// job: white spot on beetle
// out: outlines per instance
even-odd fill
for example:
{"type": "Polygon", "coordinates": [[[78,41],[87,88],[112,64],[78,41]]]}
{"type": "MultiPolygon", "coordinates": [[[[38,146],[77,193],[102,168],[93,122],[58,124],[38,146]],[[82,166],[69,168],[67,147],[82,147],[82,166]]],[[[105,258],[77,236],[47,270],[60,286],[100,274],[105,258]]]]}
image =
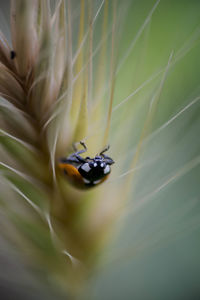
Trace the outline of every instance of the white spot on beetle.
{"type": "Polygon", "coordinates": [[[100,166],[103,168],[104,166],[104,164],[102,162],[100,166]]]}
{"type": "Polygon", "coordinates": [[[90,182],[90,181],[84,178],[83,179],[84,183],[89,184],[90,182]]]}
{"type": "Polygon", "coordinates": [[[110,172],[110,168],[109,165],[107,165],[104,170],[104,174],[108,174],[110,172]]]}
{"type": "Polygon", "coordinates": [[[97,163],[93,163],[95,164],[92,166],[97,167],[97,163]]]}
{"type": "Polygon", "coordinates": [[[91,169],[88,163],[86,163],[82,165],[81,169],[85,171],[85,172],[89,172],[91,169]]]}
{"type": "Polygon", "coordinates": [[[95,185],[101,182],[101,178],[100,180],[93,181],[93,185],[94,183],[95,185]]]}

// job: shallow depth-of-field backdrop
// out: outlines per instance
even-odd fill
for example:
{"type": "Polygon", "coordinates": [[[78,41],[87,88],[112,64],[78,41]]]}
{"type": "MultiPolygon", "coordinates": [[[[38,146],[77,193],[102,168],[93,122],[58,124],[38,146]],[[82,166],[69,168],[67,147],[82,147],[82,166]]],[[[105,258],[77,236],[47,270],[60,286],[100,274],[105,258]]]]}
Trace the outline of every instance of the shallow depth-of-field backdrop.
{"type": "MultiPolygon", "coordinates": [[[[40,119],[46,142],[45,151],[37,160],[39,167],[30,162],[32,156],[27,154],[22,141],[36,148],[40,142],[23,137],[23,130],[12,128],[13,115],[18,112],[8,107],[8,102],[15,105],[5,93],[15,95],[14,86],[8,84],[9,92],[1,88],[5,83],[0,75],[0,88],[1,96],[0,112],[3,119],[0,138],[0,234],[0,299],[65,299],[66,295],[73,298],[98,300],[102,299],[167,300],[200,300],[200,138],[200,1],[169,0],[81,1],[64,1],[51,1],[52,13],[60,2],[66,23],[66,55],[61,52],[65,60],[63,64],[62,85],[52,108],[47,100],[42,109],[51,108],[47,119],[43,119],[41,104],[46,90],[51,94],[54,78],[59,79],[52,69],[63,63],[54,61],[54,55],[60,55],[54,49],[52,43],[60,33],[55,28],[49,31],[53,55],[49,58],[52,73],[47,69],[34,80],[49,76],[50,85],[36,97],[37,105],[33,104],[26,112],[33,108],[34,112],[31,116],[36,120],[40,119]],[[90,191],[80,191],[70,186],[57,167],[58,157],[68,155],[71,151],[71,144],[82,139],[88,144],[90,155],[96,155],[106,144],[110,144],[109,154],[115,160],[109,180],[90,191]],[[81,69],[82,74],[76,81],[70,98],[70,85],[81,69]],[[50,174],[47,178],[35,170],[40,167],[40,157],[44,172],[50,174]],[[70,121],[62,115],[67,105],[70,121]],[[56,107],[58,98],[64,101],[63,107],[56,107]],[[63,207],[71,213],[66,222],[63,207]],[[30,176],[31,181],[26,184],[27,177],[23,174],[30,176]],[[45,123],[53,116],[50,126],[45,123]],[[67,98],[61,99],[67,89],[67,98]],[[37,208],[42,217],[37,217],[37,208]],[[73,106],[79,96],[81,100],[73,106]],[[25,162],[20,160],[24,154],[25,162]],[[46,158],[42,161],[44,153],[46,158]],[[78,89],[83,85],[83,90],[78,89]]],[[[11,45],[9,5],[6,0],[0,2],[0,29],[11,45]]],[[[41,55],[49,57],[48,48],[41,55]]],[[[24,77],[19,75],[20,79],[24,85],[24,77]]],[[[39,38],[44,40],[45,32],[39,38]]],[[[15,60],[19,58],[17,51],[15,60]]]]}

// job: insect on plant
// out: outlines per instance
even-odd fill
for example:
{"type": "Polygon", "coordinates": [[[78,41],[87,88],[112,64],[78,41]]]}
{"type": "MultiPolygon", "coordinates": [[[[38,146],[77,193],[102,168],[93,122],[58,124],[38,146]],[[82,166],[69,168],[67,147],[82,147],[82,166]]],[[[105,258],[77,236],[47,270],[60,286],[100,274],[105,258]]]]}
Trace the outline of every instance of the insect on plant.
{"type": "Polygon", "coordinates": [[[110,165],[114,164],[113,159],[103,153],[109,150],[109,145],[104,149],[97,155],[93,158],[88,157],[84,158],[79,155],[86,152],[87,148],[84,142],[80,141],[80,143],[83,146],[83,150],[78,151],[75,144],[73,146],[75,152],[66,158],[61,158],[59,164],[59,168],[64,171],[64,172],[72,183],[80,188],[86,188],[93,187],[101,183],[107,179],[111,171],[110,165]]]}

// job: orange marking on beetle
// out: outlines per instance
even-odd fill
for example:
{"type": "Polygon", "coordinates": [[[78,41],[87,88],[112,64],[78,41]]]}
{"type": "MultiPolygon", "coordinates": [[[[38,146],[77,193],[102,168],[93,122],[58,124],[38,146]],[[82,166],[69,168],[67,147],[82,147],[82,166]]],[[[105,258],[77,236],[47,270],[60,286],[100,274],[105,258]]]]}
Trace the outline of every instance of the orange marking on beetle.
{"type": "Polygon", "coordinates": [[[59,163],[58,165],[60,169],[62,169],[69,179],[69,180],[77,185],[77,184],[79,185],[83,184],[83,179],[77,168],[70,164],[64,163],[59,163]]]}

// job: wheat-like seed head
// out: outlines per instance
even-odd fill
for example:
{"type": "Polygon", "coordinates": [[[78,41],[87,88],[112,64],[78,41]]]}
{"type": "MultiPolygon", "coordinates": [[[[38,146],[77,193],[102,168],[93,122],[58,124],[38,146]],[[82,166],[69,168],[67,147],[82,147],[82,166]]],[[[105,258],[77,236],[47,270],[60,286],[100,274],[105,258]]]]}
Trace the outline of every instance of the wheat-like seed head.
{"type": "Polygon", "coordinates": [[[72,143],[84,139],[88,146],[89,154],[94,155],[102,150],[108,141],[114,93],[116,44],[117,16],[116,5],[112,6],[106,1],[102,1],[99,6],[94,7],[92,3],[86,5],[84,1],[80,1],[80,20],[76,30],[72,29],[75,23],[73,19],[74,7],[71,1],[61,1],[55,2],[55,7],[52,12],[49,1],[21,1],[11,1],[11,29],[12,45],[9,45],[2,32],[0,47],[0,85],[2,118],[1,127],[1,155],[2,201],[6,203],[3,209],[8,213],[11,224],[11,238],[19,247],[24,249],[25,256],[31,257],[33,263],[40,262],[52,273],[53,277],[59,277],[62,284],[68,288],[75,285],[91,272],[106,237],[116,216],[120,198],[116,196],[120,189],[112,189],[112,197],[110,185],[89,191],[80,191],[70,185],[64,175],[58,169],[59,158],[72,152],[72,143]],[[96,51],[93,44],[95,23],[99,16],[102,21],[102,25],[99,29],[101,38],[96,51]],[[6,200],[10,193],[15,204],[11,206],[6,200]],[[108,24],[108,14],[112,21],[108,24]],[[15,210],[20,198],[20,206],[15,210]],[[12,231],[17,231],[16,236],[12,231]],[[107,91],[105,99],[105,87],[107,91]]]}

